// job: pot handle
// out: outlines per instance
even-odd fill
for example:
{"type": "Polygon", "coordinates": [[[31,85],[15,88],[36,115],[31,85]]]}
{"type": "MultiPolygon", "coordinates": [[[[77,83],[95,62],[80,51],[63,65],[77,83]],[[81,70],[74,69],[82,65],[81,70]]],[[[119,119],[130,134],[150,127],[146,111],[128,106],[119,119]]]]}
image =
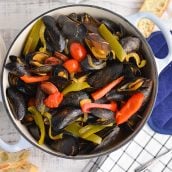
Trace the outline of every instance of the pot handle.
{"type": "Polygon", "coordinates": [[[166,24],[164,23],[157,17],[151,13],[145,12],[140,12],[133,15],[125,17],[130,21],[130,22],[136,26],[137,23],[140,19],[145,18],[149,19],[155,23],[159,28],[162,32],[166,40],[168,47],[169,51],[167,56],[163,59],[161,59],[155,58],[156,63],[158,72],[159,75],[160,73],[172,60],[172,36],[170,32],[170,30],[166,24]]]}
{"type": "Polygon", "coordinates": [[[20,136],[20,138],[18,142],[14,144],[9,144],[5,142],[0,138],[0,148],[1,148],[6,151],[9,152],[15,152],[25,149],[32,147],[32,146],[29,142],[24,139],[24,137],[20,136]]]}

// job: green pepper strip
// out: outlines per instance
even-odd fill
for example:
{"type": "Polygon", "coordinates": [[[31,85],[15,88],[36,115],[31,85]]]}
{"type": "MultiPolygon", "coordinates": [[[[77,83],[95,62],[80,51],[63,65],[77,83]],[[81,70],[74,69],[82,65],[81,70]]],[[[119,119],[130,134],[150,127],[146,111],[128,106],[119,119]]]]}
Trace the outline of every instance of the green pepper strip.
{"type": "Polygon", "coordinates": [[[55,136],[52,135],[52,129],[51,131],[52,126],[51,119],[52,117],[50,113],[46,112],[42,115],[45,117],[49,120],[49,132],[48,130],[49,134],[49,137],[53,140],[57,140],[62,138],[63,136],[63,134],[62,133],[55,136]]]}
{"type": "Polygon", "coordinates": [[[73,82],[73,83],[66,87],[66,88],[61,92],[65,95],[70,92],[74,91],[78,91],[88,88],[90,88],[90,85],[86,82],[73,82]]]}
{"type": "Polygon", "coordinates": [[[46,28],[44,23],[42,23],[39,34],[40,39],[43,45],[44,46],[40,48],[39,51],[42,52],[46,52],[46,41],[44,36],[45,30],[46,28]]]}
{"type": "Polygon", "coordinates": [[[110,126],[114,125],[113,124],[110,124],[106,125],[87,125],[83,127],[79,130],[79,134],[80,134],[82,138],[86,138],[95,133],[102,130],[107,127],[110,126]]]}
{"type": "Polygon", "coordinates": [[[42,25],[42,23],[43,23],[41,19],[37,20],[35,24],[33,26],[28,36],[27,37],[25,45],[23,50],[23,54],[26,55],[30,52],[33,52],[36,48],[39,41],[39,35],[40,29],[42,25]]]}
{"type": "Polygon", "coordinates": [[[40,130],[41,135],[39,140],[38,143],[38,144],[42,145],[44,143],[45,135],[45,127],[44,122],[42,116],[39,111],[37,111],[36,107],[32,106],[28,108],[28,111],[33,114],[33,117],[36,124],[39,128],[40,130]]]}
{"type": "Polygon", "coordinates": [[[126,53],[119,42],[116,38],[108,29],[104,24],[101,24],[98,29],[99,32],[105,40],[109,43],[111,48],[115,53],[117,57],[120,61],[121,62],[123,62],[125,60],[126,54],[126,53]]]}
{"type": "Polygon", "coordinates": [[[135,61],[138,67],[141,68],[145,66],[146,64],[146,60],[141,60],[139,55],[138,54],[133,52],[134,53],[131,53],[127,54],[126,59],[127,62],[129,62],[130,58],[134,58],[135,61]]]}
{"type": "Polygon", "coordinates": [[[82,135],[80,135],[79,130],[82,128],[84,128],[80,126],[79,123],[75,122],[72,123],[65,128],[65,130],[71,133],[76,137],[80,137],[84,139],[92,142],[96,144],[100,144],[102,142],[102,138],[99,136],[95,134],[91,134],[91,135],[85,138],[82,137],[82,135]]]}

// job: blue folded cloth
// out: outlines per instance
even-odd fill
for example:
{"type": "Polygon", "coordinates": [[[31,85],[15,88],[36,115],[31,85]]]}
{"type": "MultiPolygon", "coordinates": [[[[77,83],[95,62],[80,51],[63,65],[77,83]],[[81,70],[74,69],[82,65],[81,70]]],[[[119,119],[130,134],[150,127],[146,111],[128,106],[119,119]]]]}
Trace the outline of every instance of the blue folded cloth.
{"type": "MultiPolygon", "coordinates": [[[[172,135],[172,63],[171,63],[160,73],[159,78],[159,84],[158,93],[154,108],[152,113],[148,121],[148,125],[155,131],[162,134],[168,134],[172,135]]],[[[168,54],[168,47],[164,38],[161,32],[159,30],[158,32],[154,32],[147,40],[153,51],[155,56],[162,59],[163,58],[168,54]]]]}

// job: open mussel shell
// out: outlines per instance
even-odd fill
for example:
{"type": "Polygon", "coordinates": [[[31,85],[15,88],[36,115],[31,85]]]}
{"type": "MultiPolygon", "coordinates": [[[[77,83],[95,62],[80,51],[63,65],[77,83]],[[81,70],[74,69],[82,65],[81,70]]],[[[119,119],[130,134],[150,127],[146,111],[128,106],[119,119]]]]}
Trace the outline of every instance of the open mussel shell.
{"type": "Polygon", "coordinates": [[[9,84],[11,87],[15,87],[16,89],[22,93],[27,96],[34,96],[36,92],[35,89],[36,91],[36,85],[34,84],[27,84],[22,81],[22,79],[21,81],[19,77],[9,72],[8,74],[8,78],[9,84]]]}
{"type": "Polygon", "coordinates": [[[17,120],[22,120],[26,113],[26,101],[24,95],[13,87],[8,87],[10,88],[7,88],[6,92],[8,101],[12,112],[14,116],[17,120]]]}
{"type": "Polygon", "coordinates": [[[54,18],[50,16],[44,16],[42,19],[46,27],[44,35],[46,42],[47,48],[49,48],[48,51],[53,52],[58,51],[62,52],[64,50],[65,46],[65,40],[61,32],[58,28],[56,24],[56,22],[54,18]]]}
{"type": "Polygon", "coordinates": [[[53,142],[50,146],[51,148],[57,152],[60,152],[66,155],[71,156],[77,155],[79,151],[79,145],[78,138],[75,137],[71,135],[67,134],[63,134],[63,138],[53,142]]]}
{"type": "Polygon", "coordinates": [[[106,65],[106,61],[98,59],[95,58],[90,55],[87,55],[87,56],[81,63],[82,68],[86,71],[93,70],[98,70],[103,69],[106,65]]]}
{"type": "Polygon", "coordinates": [[[60,90],[58,91],[62,91],[66,86],[70,84],[70,80],[69,80],[66,78],[58,76],[54,76],[50,78],[50,82],[51,82],[60,90]]]}
{"type": "Polygon", "coordinates": [[[79,91],[75,92],[70,92],[66,95],[65,96],[62,102],[61,106],[71,106],[80,107],[80,101],[85,99],[89,99],[89,97],[87,93],[83,91],[79,91]]]}
{"type": "Polygon", "coordinates": [[[57,76],[62,77],[68,79],[69,77],[69,72],[61,65],[56,65],[55,67],[54,65],[52,72],[52,76],[57,76]]]}
{"type": "Polygon", "coordinates": [[[47,53],[36,51],[38,52],[34,52],[26,54],[24,58],[25,60],[25,62],[27,65],[28,66],[32,65],[33,66],[37,67],[42,66],[44,62],[49,56],[47,53]]]}
{"type": "Polygon", "coordinates": [[[62,129],[75,120],[82,115],[82,112],[80,108],[76,108],[71,106],[67,107],[63,107],[62,109],[57,110],[56,115],[55,113],[52,117],[52,126],[53,130],[58,132],[58,131],[62,129]]]}

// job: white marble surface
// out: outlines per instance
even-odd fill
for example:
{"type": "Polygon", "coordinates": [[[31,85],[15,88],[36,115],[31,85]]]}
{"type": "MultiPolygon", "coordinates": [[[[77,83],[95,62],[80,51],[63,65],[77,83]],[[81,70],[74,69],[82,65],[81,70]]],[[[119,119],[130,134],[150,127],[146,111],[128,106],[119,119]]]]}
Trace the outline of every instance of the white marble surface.
{"type": "MultiPolygon", "coordinates": [[[[131,0],[129,4],[125,3],[129,0],[115,0],[117,1],[109,0],[102,0],[104,1],[98,0],[75,0],[77,1],[71,0],[64,1],[62,0],[59,1],[53,0],[0,0],[0,35],[4,38],[5,42],[7,49],[8,49],[13,40],[19,31],[31,20],[42,13],[48,10],[64,5],[69,4],[72,2],[79,2],[85,4],[90,4],[95,5],[95,4],[119,13],[124,16],[137,12],[143,0],[131,0]]],[[[56,172],[54,171],[63,172],[67,172],[71,171],[80,172],[82,171],[89,160],[67,160],[52,156],[47,154],[36,148],[31,148],[32,155],[30,159],[35,164],[40,168],[40,172],[56,172]]],[[[16,130],[10,121],[6,113],[3,108],[2,104],[0,102],[0,137],[6,141],[10,143],[14,143],[18,140],[19,136],[18,132],[16,130]]]]}

